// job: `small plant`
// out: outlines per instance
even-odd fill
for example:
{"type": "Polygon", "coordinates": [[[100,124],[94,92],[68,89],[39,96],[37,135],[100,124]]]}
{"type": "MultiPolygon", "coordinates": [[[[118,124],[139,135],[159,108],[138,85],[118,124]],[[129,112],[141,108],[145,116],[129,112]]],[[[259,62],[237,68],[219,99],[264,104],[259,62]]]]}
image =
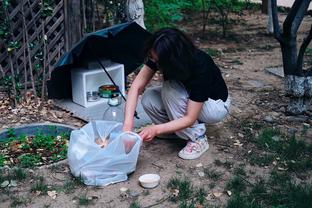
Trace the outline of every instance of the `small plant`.
{"type": "Polygon", "coordinates": [[[27,199],[26,199],[22,197],[15,197],[15,196],[11,198],[11,207],[19,207],[23,205],[26,206],[27,202],[27,199]]]}
{"type": "Polygon", "coordinates": [[[173,178],[171,179],[170,179],[167,185],[167,188],[171,189],[175,189],[179,191],[178,196],[179,199],[187,199],[191,197],[193,193],[193,188],[191,184],[190,180],[186,179],[187,178],[181,179],[177,178],[173,178]]]}
{"type": "Polygon", "coordinates": [[[80,196],[78,197],[78,201],[79,205],[84,206],[86,206],[92,204],[92,199],[90,199],[85,195],[80,196]]]}
{"type": "Polygon", "coordinates": [[[211,56],[213,57],[217,57],[221,55],[221,52],[219,50],[211,48],[207,48],[206,50],[205,48],[205,52],[211,56]]]}
{"type": "Polygon", "coordinates": [[[200,188],[195,192],[195,196],[199,204],[203,205],[205,201],[205,198],[207,193],[205,189],[204,188],[200,188]]]}
{"type": "Polygon", "coordinates": [[[206,168],[204,168],[204,172],[206,177],[209,177],[207,178],[214,180],[212,181],[217,181],[221,178],[222,174],[222,173],[214,169],[206,168]]]}
{"type": "Polygon", "coordinates": [[[148,190],[144,190],[142,193],[143,196],[147,196],[150,195],[150,191],[148,190]]]}
{"type": "Polygon", "coordinates": [[[226,37],[226,33],[228,28],[228,26],[231,22],[229,15],[230,13],[235,12],[237,13],[241,11],[242,7],[238,0],[212,0],[211,3],[213,9],[218,13],[220,18],[219,20],[222,26],[222,31],[223,37],[226,37]]]}
{"type": "Polygon", "coordinates": [[[14,168],[16,169],[12,169],[9,173],[9,177],[11,178],[11,180],[23,181],[27,178],[27,174],[23,169],[19,168],[14,168]]]}
{"type": "Polygon", "coordinates": [[[38,180],[31,188],[31,192],[39,192],[41,194],[47,194],[48,189],[48,185],[44,182],[44,179],[41,175],[38,179],[38,180]]]}
{"type": "Polygon", "coordinates": [[[5,156],[2,154],[0,154],[0,167],[3,167],[5,164],[5,156]]]}
{"type": "Polygon", "coordinates": [[[30,154],[28,155],[22,155],[18,157],[20,166],[24,168],[29,168],[33,167],[39,163],[40,161],[40,157],[41,159],[40,155],[36,154],[34,155],[30,155],[30,154]]]}
{"type": "Polygon", "coordinates": [[[237,193],[239,193],[245,190],[246,189],[246,185],[245,182],[242,178],[238,176],[234,176],[234,178],[233,178],[227,183],[226,188],[229,190],[231,190],[237,193]]]}
{"type": "Polygon", "coordinates": [[[62,189],[63,190],[65,194],[73,193],[76,187],[76,185],[75,181],[69,180],[71,181],[66,181],[63,186],[62,189]]]}
{"type": "Polygon", "coordinates": [[[246,174],[245,170],[241,167],[238,167],[234,169],[234,174],[237,175],[242,176],[246,176],[246,174]]]}
{"type": "Polygon", "coordinates": [[[136,201],[135,201],[131,203],[129,207],[130,208],[140,208],[140,206],[138,202],[136,201]]]}
{"type": "Polygon", "coordinates": [[[12,138],[16,137],[16,134],[13,128],[8,128],[7,131],[7,136],[8,138],[12,138]]]}
{"type": "Polygon", "coordinates": [[[206,198],[205,198],[207,193],[205,189],[201,187],[197,189],[197,188],[192,185],[190,181],[186,178],[181,179],[179,178],[173,177],[175,178],[171,178],[168,182],[167,187],[170,191],[172,194],[169,199],[173,202],[179,202],[179,208],[191,208],[200,207],[204,205],[206,198]]]}

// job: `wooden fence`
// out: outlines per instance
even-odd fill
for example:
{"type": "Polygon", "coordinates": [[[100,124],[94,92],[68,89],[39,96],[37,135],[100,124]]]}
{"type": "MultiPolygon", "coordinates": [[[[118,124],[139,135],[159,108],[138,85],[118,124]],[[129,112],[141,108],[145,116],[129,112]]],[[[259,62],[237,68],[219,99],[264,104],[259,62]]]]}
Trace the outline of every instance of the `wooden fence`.
{"type": "Polygon", "coordinates": [[[42,15],[43,9],[42,4],[42,0],[21,0],[20,2],[10,6],[8,10],[8,14],[10,22],[10,32],[12,35],[9,41],[14,41],[18,42],[20,46],[10,56],[7,50],[8,46],[4,44],[4,40],[0,40],[0,62],[3,72],[6,74],[10,73],[11,62],[15,71],[20,77],[26,77],[25,81],[30,80],[31,68],[36,78],[42,76],[43,72],[49,77],[51,71],[54,65],[62,54],[72,46],[75,42],[81,38],[82,34],[80,13],[81,9],[79,0],[54,0],[52,8],[51,15],[45,17],[42,15]]]}

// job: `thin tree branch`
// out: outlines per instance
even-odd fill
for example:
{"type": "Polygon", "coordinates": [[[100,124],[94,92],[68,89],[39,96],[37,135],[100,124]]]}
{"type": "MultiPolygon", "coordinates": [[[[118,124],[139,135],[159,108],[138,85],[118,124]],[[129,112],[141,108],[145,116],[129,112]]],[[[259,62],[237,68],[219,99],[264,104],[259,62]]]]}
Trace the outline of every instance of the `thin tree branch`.
{"type": "Polygon", "coordinates": [[[291,30],[291,36],[294,37],[295,37],[299,28],[306,13],[308,9],[309,5],[311,1],[312,0],[303,0],[301,5],[295,18],[292,25],[291,30]]]}
{"type": "Polygon", "coordinates": [[[26,43],[25,47],[27,47],[27,52],[29,65],[30,73],[31,82],[34,95],[37,96],[35,85],[34,77],[33,74],[33,70],[31,58],[31,52],[29,46],[29,42],[30,44],[29,39],[28,32],[26,24],[26,20],[24,10],[23,4],[21,8],[22,17],[23,27],[25,31],[25,39],[26,43]]]}
{"type": "Polygon", "coordinates": [[[296,0],[291,8],[291,9],[284,22],[283,27],[284,35],[288,37],[296,37],[296,34],[304,16],[308,8],[311,1],[312,0],[296,0]]]}
{"type": "Polygon", "coordinates": [[[271,0],[272,16],[273,21],[274,35],[277,40],[281,43],[283,42],[282,35],[280,29],[279,21],[278,17],[277,8],[277,4],[276,0],[271,0]]]}
{"type": "Polygon", "coordinates": [[[300,48],[298,56],[297,65],[297,69],[301,74],[302,72],[303,62],[304,56],[304,52],[305,54],[306,49],[310,43],[312,39],[312,25],[309,32],[309,33],[303,41],[303,42],[300,48]]]}

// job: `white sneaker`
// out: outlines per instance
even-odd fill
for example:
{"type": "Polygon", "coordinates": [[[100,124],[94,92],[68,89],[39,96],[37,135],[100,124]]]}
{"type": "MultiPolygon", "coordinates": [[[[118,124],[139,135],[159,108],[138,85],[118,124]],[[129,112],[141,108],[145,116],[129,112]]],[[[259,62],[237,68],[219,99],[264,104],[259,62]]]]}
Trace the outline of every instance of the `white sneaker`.
{"type": "Polygon", "coordinates": [[[209,145],[206,136],[201,136],[195,141],[188,141],[187,145],[181,150],[178,154],[179,157],[186,160],[190,160],[198,158],[205,152],[209,149],[209,145]]]}

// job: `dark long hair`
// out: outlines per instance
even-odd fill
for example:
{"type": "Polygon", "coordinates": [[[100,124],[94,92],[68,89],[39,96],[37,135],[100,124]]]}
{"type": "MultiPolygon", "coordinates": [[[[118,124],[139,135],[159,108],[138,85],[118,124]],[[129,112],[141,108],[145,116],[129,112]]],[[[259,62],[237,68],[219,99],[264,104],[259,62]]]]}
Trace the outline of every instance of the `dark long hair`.
{"type": "Polygon", "coordinates": [[[182,81],[188,79],[190,76],[190,72],[194,63],[195,46],[189,37],[183,32],[177,29],[171,28],[164,28],[154,33],[150,39],[146,43],[144,52],[147,57],[153,49],[158,57],[157,65],[163,72],[165,80],[175,80],[182,81]]]}

